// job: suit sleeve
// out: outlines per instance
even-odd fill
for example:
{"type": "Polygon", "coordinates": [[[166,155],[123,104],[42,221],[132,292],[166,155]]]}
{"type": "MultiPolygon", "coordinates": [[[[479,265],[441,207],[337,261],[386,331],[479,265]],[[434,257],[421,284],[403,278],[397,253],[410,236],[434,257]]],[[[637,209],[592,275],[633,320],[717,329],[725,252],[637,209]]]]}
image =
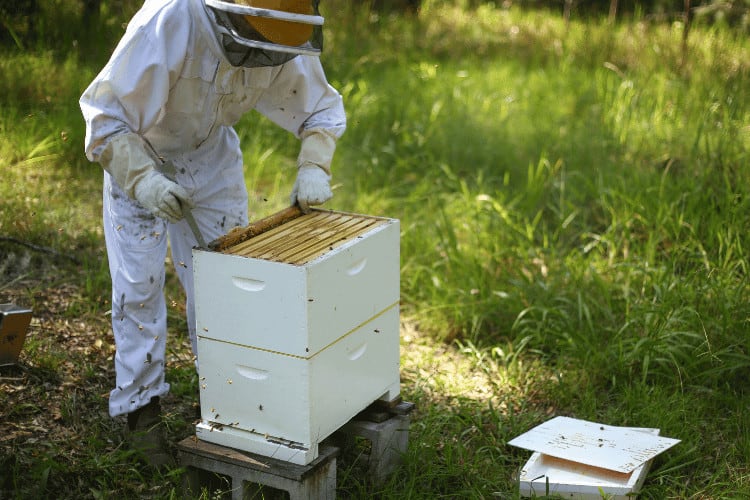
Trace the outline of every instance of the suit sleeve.
{"type": "Polygon", "coordinates": [[[79,102],[86,123],[85,152],[89,161],[99,161],[105,146],[112,137],[131,132],[142,136],[157,120],[164,105],[169,97],[170,89],[179,74],[185,55],[190,32],[190,21],[184,10],[170,9],[171,3],[162,3],[160,8],[146,12],[146,7],[133,18],[126,32],[106,65],[84,92],[79,102]]]}
{"type": "Polygon", "coordinates": [[[299,137],[304,137],[306,131],[323,130],[337,139],[344,133],[346,126],[346,117],[341,95],[328,83],[319,59],[314,56],[298,56],[285,64],[275,79],[270,89],[256,105],[256,109],[278,125],[299,137]]]}

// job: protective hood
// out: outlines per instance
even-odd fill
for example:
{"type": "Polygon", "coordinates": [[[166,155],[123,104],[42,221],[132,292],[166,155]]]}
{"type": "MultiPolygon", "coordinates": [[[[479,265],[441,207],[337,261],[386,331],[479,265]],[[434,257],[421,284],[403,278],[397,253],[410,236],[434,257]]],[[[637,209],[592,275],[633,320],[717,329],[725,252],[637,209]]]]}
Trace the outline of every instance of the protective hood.
{"type": "Polygon", "coordinates": [[[215,22],[215,31],[230,63],[235,66],[254,67],[280,65],[299,55],[319,56],[323,46],[322,26],[325,20],[318,12],[319,0],[203,0],[215,22]]]}

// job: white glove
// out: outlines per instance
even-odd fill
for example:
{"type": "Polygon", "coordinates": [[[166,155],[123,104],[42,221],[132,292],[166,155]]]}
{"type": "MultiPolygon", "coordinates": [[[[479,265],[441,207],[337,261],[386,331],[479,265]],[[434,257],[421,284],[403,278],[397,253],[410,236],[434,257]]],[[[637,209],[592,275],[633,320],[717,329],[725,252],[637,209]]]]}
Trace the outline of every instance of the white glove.
{"type": "Polygon", "coordinates": [[[336,136],[331,132],[324,129],[312,129],[301,132],[301,149],[297,160],[298,170],[297,177],[290,198],[291,205],[299,204],[303,213],[308,213],[311,205],[318,205],[324,203],[332,198],[333,194],[330,187],[330,166],[336,144],[336,136]]]}
{"type": "Polygon", "coordinates": [[[136,184],[134,194],[137,201],[154,215],[165,219],[174,224],[183,218],[183,209],[191,209],[193,205],[189,195],[184,188],[152,169],[136,184]]]}
{"type": "Polygon", "coordinates": [[[174,223],[183,218],[182,212],[183,207],[192,208],[193,204],[186,190],[155,170],[157,161],[153,155],[149,154],[145,141],[136,133],[129,132],[115,136],[105,146],[99,160],[105,170],[111,174],[116,182],[130,198],[137,200],[141,205],[155,215],[174,223]]]}
{"type": "Polygon", "coordinates": [[[319,205],[331,199],[333,195],[330,186],[330,181],[331,177],[322,169],[316,166],[308,165],[299,168],[295,183],[290,198],[291,205],[298,204],[303,213],[308,213],[311,205],[319,205]]]}

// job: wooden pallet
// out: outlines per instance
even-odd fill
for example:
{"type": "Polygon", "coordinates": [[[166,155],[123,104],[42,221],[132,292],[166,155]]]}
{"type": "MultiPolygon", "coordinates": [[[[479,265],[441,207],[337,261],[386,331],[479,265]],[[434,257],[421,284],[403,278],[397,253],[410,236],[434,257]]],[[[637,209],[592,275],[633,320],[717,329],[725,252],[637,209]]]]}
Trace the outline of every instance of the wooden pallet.
{"type": "Polygon", "coordinates": [[[408,446],[410,414],[415,407],[413,403],[404,402],[399,399],[389,402],[378,401],[360,413],[332,436],[320,444],[319,455],[312,463],[304,466],[202,441],[193,436],[186,438],[177,444],[178,456],[181,465],[188,468],[185,487],[188,498],[197,497],[205,482],[205,472],[217,474],[229,479],[233,500],[244,499],[247,488],[252,484],[289,492],[289,500],[332,500],[336,498],[336,466],[341,447],[349,446],[353,439],[366,440],[370,445],[367,453],[361,456],[364,461],[368,478],[374,484],[381,484],[397,469],[408,446]]]}
{"type": "Polygon", "coordinates": [[[288,492],[290,500],[334,500],[336,495],[336,458],[339,453],[339,448],[321,445],[318,457],[310,464],[303,466],[202,441],[192,436],[177,443],[178,457],[181,465],[188,468],[185,487],[187,496],[191,498],[199,495],[204,482],[202,477],[207,472],[221,475],[229,479],[233,500],[242,500],[245,496],[246,489],[254,484],[288,492]]]}

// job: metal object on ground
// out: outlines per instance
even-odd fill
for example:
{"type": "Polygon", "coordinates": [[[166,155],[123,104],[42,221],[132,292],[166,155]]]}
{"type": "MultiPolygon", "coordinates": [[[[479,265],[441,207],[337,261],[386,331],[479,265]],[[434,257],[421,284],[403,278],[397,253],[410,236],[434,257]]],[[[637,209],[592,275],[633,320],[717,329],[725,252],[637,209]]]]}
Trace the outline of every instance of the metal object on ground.
{"type": "Polygon", "coordinates": [[[399,367],[400,357],[399,327],[400,231],[399,220],[316,209],[307,214],[288,209],[264,220],[260,234],[256,222],[249,238],[242,230],[234,234],[231,245],[211,244],[223,252],[193,249],[201,418],[195,429],[199,439],[303,465],[317,458],[319,443],[376,400],[393,401],[400,395],[399,367]]]}
{"type": "Polygon", "coordinates": [[[21,351],[26,337],[27,329],[30,323],[32,312],[30,309],[22,308],[10,303],[0,304],[0,366],[13,364],[17,363],[21,351]]]}

